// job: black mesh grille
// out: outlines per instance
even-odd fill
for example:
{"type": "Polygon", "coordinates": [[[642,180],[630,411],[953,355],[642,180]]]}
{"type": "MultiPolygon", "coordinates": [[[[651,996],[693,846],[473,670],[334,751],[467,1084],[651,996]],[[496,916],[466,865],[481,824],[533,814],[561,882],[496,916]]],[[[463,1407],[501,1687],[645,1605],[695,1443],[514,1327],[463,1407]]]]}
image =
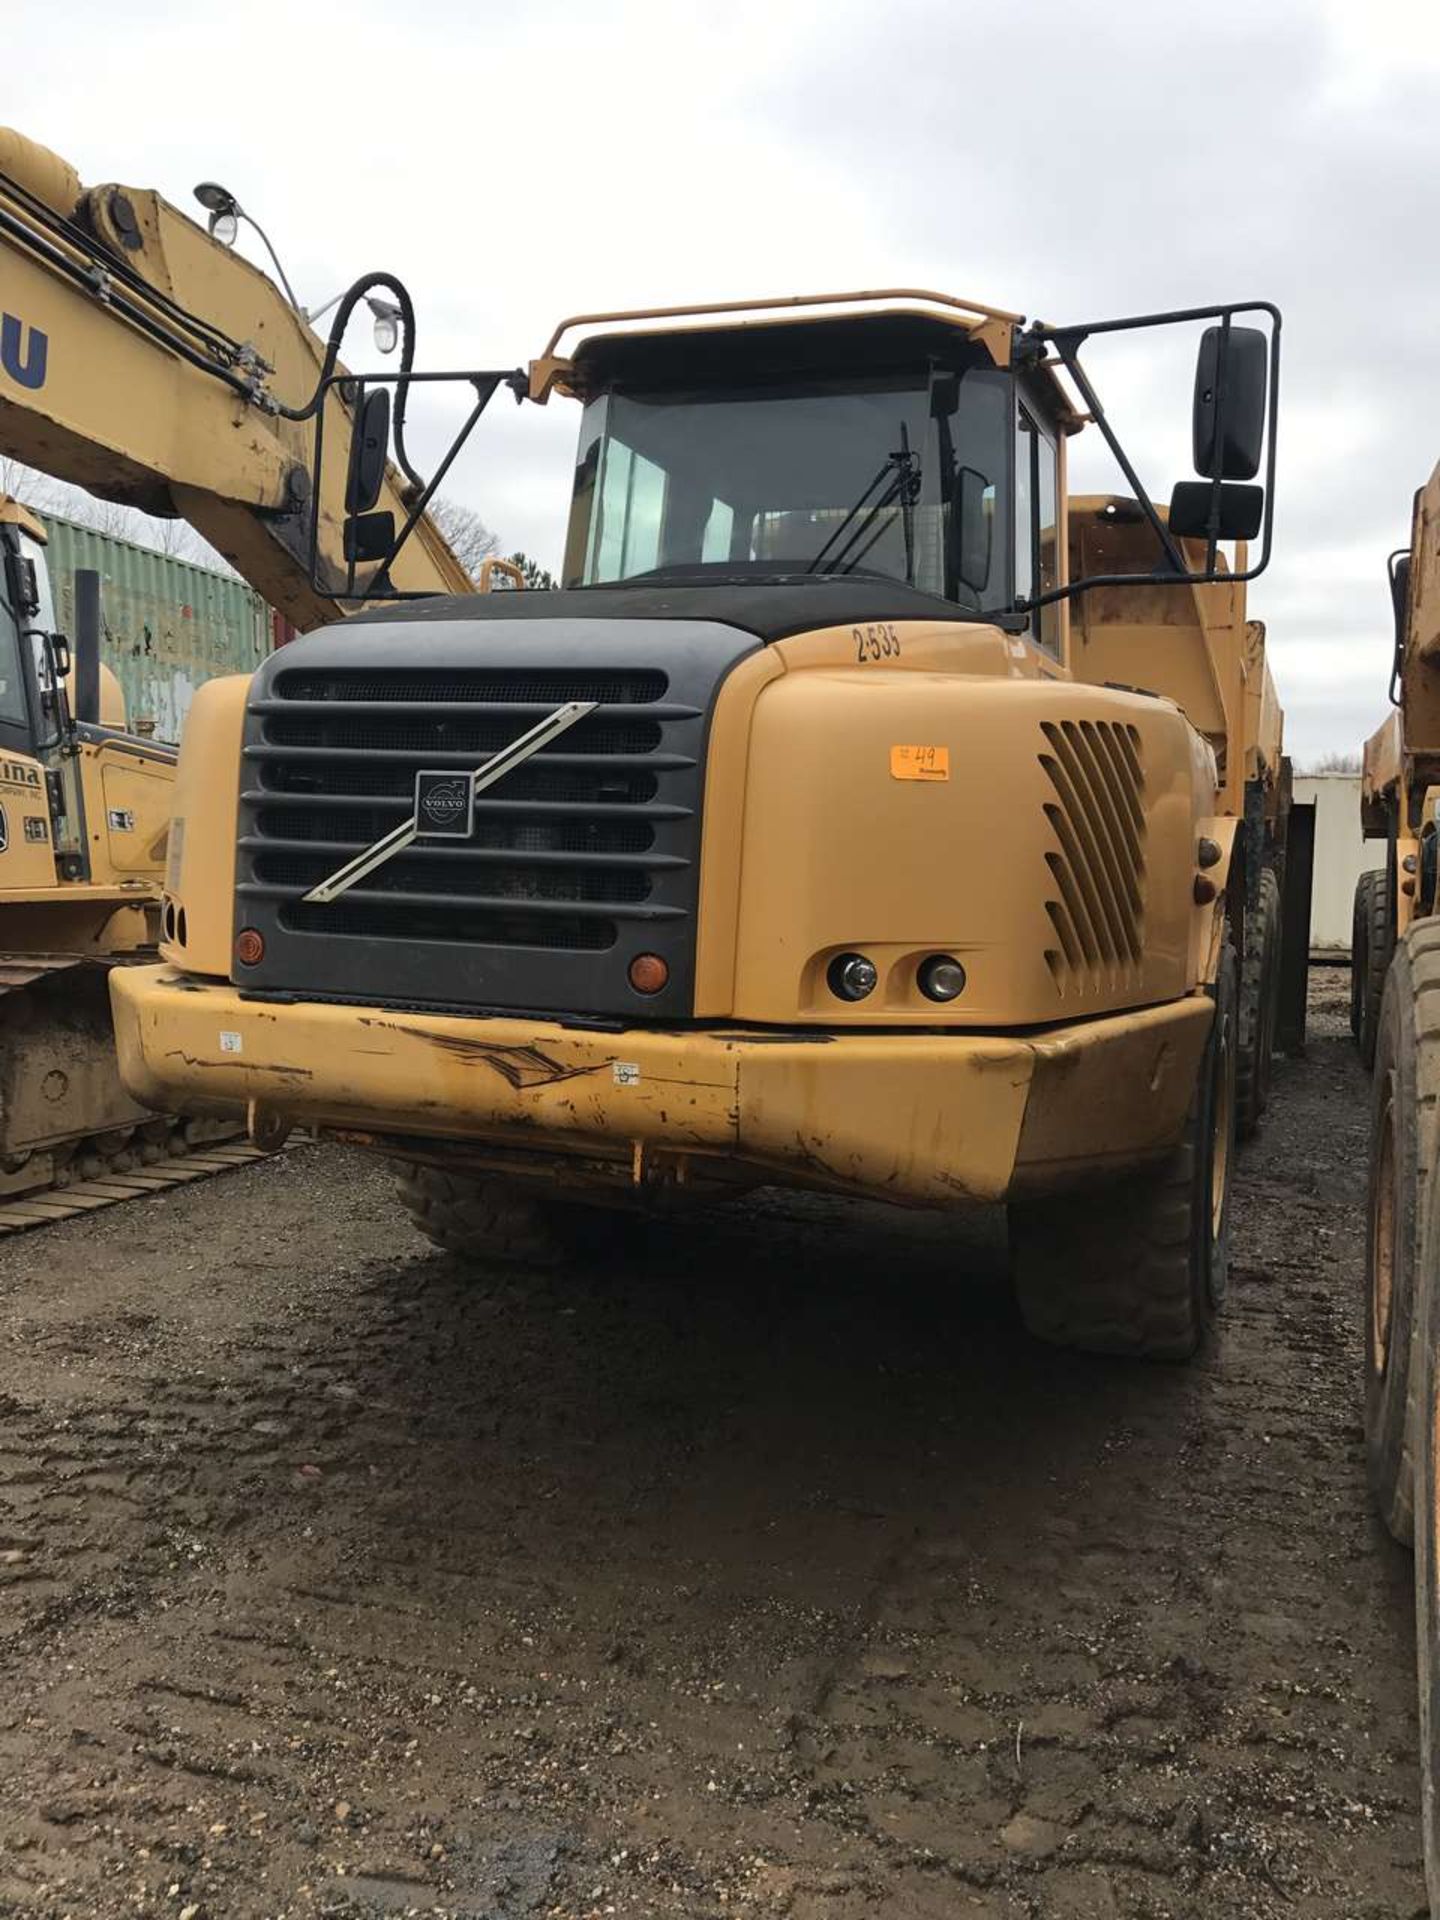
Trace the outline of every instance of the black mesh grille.
{"type": "MultiPolygon", "coordinates": [[[[415,981],[402,956],[409,943],[466,949],[450,997],[492,998],[496,971],[485,949],[601,953],[617,946],[688,954],[693,903],[700,705],[673,700],[670,675],[651,668],[277,666],[256,682],[250,706],[237,883],[242,923],[371,944],[349,967],[370,977],[393,964],[395,994],[414,993],[415,981]],[[391,856],[330,902],[308,904],[303,896],[412,817],[416,773],[429,769],[477,770],[566,701],[599,703],[537,754],[477,796],[474,832],[465,839],[420,841],[391,856]]],[[[317,981],[347,968],[317,940],[302,944],[317,981]]],[[[523,955],[515,953],[511,990],[518,1004],[537,1004],[523,955]]],[[[270,956],[256,984],[287,985],[296,980],[270,956]]],[[[589,983],[572,1001],[584,1012],[595,991],[589,983]]]]}
{"type": "MultiPolygon", "coordinates": [[[[480,899],[626,904],[647,900],[651,890],[650,878],[643,870],[596,867],[515,866],[494,862],[480,863],[462,856],[411,852],[392,858],[351,891],[350,897],[359,902],[376,893],[452,897],[458,901],[480,899]]],[[[308,892],[335,869],[334,854],[264,854],[255,860],[253,871],[256,884],[308,892]]]]}
{"type": "MultiPolygon", "coordinates": [[[[578,952],[603,952],[614,946],[618,932],[613,922],[603,919],[587,920],[556,915],[542,918],[510,910],[491,912],[473,907],[463,911],[392,905],[347,906],[343,902],[330,906],[308,906],[298,903],[282,906],[278,918],[285,931],[387,940],[399,943],[453,943],[515,947],[538,947],[578,952]]],[[[402,990],[403,978],[397,975],[396,991],[402,990]]]]}
{"type": "MultiPolygon", "coordinates": [[[[593,819],[499,818],[479,817],[471,844],[477,848],[533,852],[612,853],[643,853],[654,844],[655,828],[650,823],[605,818],[593,819]]],[[[369,844],[408,816],[408,804],[399,802],[389,808],[311,809],[263,808],[258,817],[259,834],[269,840],[318,842],[345,847],[369,844]]]]}
{"type": "Polygon", "coordinates": [[[276,675],[275,692],[286,701],[339,701],[387,704],[399,702],[492,703],[533,703],[551,707],[570,701],[594,701],[606,704],[647,704],[663,700],[668,688],[668,676],[659,670],[567,672],[518,670],[512,671],[411,672],[406,670],[306,672],[290,670],[276,675]]]}
{"type": "MultiPolygon", "coordinates": [[[[604,768],[545,767],[532,760],[506,777],[503,789],[505,806],[526,802],[578,805],[641,805],[657,797],[657,778],[653,773],[628,767],[604,768]]],[[[421,763],[417,758],[414,764],[283,761],[263,764],[259,770],[261,785],[269,791],[293,795],[358,796],[403,799],[405,812],[413,802],[415,774],[421,763]]]]}
{"type": "MultiPolygon", "coordinates": [[[[282,715],[268,717],[264,734],[269,745],[337,749],[353,752],[401,752],[418,755],[417,764],[445,764],[450,755],[467,755],[478,761],[507,747],[527,728],[512,717],[376,712],[372,713],[282,715]]],[[[642,755],[654,752],[660,744],[661,726],[651,721],[609,722],[598,716],[578,722],[535,757],[542,760],[547,754],[642,755]]]]}

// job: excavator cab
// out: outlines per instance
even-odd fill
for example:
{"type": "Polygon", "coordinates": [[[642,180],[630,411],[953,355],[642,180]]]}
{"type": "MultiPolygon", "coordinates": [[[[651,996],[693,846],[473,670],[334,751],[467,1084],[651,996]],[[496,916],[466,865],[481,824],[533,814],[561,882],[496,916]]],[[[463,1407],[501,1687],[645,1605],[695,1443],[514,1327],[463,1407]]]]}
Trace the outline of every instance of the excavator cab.
{"type": "MultiPolygon", "coordinates": [[[[123,695],[114,674],[100,662],[99,575],[77,573],[75,641],[57,631],[43,525],[17,501],[0,500],[0,548],[3,552],[0,604],[0,897],[78,887],[93,909],[96,888],[117,892],[128,910],[134,890],[162,879],[175,749],[127,732],[123,695]]],[[[146,944],[143,927],[136,921],[132,945],[146,944]]]]}
{"type": "Polygon", "coordinates": [[[39,1189],[135,1165],[138,1139],[155,1156],[167,1152],[169,1128],[132,1101],[114,1074],[107,999],[109,968],[152,951],[159,936],[159,888],[165,867],[175,750],[128,733],[118,681],[100,662],[99,576],[78,574],[76,644],[57,632],[42,523],[18,502],[0,496],[0,1084],[0,1212],[39,1189]]]}
{"type": "Polygon", "coordinates": [[[80,852],[68,827],[76,808],[65,798],[66,783],[59,752],[70,725],[64,684],[73,667],[69,645],[57,634],[41,524],[17,502],[0,502],[0,550],[3,554],[3,575],[0,579],[0,807],[0,894],[53,886],[79,870],[80,852]]]}

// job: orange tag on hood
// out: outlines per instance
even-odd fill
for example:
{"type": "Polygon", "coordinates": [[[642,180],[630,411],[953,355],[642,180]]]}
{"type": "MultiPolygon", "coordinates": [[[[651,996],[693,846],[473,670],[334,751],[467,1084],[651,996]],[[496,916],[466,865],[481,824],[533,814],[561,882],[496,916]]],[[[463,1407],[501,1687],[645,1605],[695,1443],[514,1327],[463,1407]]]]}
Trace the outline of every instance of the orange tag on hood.
{"type": "Polygon", "coordinates": [[[950,777],[949,751],[947,746],[931,745],[892,745],[890,752],[890,769],[892,777],[898,780],[917,781],[948,781],[950,777]]]}

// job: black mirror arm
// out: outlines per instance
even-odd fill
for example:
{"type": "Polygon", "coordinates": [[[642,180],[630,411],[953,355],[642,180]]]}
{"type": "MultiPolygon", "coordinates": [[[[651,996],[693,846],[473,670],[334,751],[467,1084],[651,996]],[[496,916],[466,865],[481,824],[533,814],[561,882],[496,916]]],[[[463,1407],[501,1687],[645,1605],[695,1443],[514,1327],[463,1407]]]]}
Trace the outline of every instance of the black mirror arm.
{"type": "Polygon", "coordinates": [[[1091,419],[1098,428],[1132,490],[1166,557],[1177,573],[1183,575],[1188,571],[1182,555],[1150,498],[1134,467],[1108,422],[1103,405],[1078,359],[1078,349],[1086,337],[1084,332],[1050,330],[1032,326],[1031,334],[1052,344],[1080,394],[1091,419]]]}
{"type": "Polygon", "coordinates": [[[412,504],[406,522],[397,537],[389,555],[372,578],[366,590],[367,597],[394,590],[389,571],[417,525],[425,515],[434,496],[497,389],[507,376],[502,373],[474,376],[475,403],[467,419],[456,435],[445,457],[412,504]]]}
{"type": "MultiPolygon", "coordinates": [[[[1036,363],[1046,343],[1052,345],[1073,379],[1120,468],[1132,485],[1137,501],[1158,538],[1171,570],[1144,575],[1101,575],[1073,581],[1027,600],[1026,611],[1075,596],[1096,587],[1180,584],[1238,583],[1259,577],[1269,563],[1272,540],[1279,395],[1280,312],[1271,302],[1253,301],[1206,308],[1195,308],[1059,328],[1034,323],[1015,339],[1015,365],[1036,363]],[[1190,572],[1107,422],[1101,405],[1076,357],[1079,346],[1092,334],[1127,332],[1200,320],[1228,321],[1236,313],[1259,313],[1267,316],[1271,324],[1265,436],[1266,449],[1260,559],[1240,572],[1217,573],[1216,542],[1207,538],[1207,565],[1203,573],[1190,572]]],[[[1219,510],[1220,498],[1212,495],[1212,518],[1219,510]]]]}
{"type": "Polygon", "coordinates": [[[363,589],[358,586],[354,557],[349,558],[343,591],[323,575],[319,551],[319,510],[314,504],[309,513],[308,568],[310,580],[320,590],[346,600],[363,600],[384,591],[392,597],[426,597],[396,593],[389,581],[389,569],[425,513],[436,492],[495,392],[503,384],[522,399],[526,377],[520,369],[357,376],[333,372],[316,392],[312,464],[305,495],[308,501],[319,502],[324,461],[326,409],[321,402],[329,387],[344,384],[348,403],[358,414],[363,408],[367,386],[385,385],[406,393],[412,385],[466,383],[476,392],[476,402],[433,477],[408,490],[409,514],[387,557],[363,589]]]}

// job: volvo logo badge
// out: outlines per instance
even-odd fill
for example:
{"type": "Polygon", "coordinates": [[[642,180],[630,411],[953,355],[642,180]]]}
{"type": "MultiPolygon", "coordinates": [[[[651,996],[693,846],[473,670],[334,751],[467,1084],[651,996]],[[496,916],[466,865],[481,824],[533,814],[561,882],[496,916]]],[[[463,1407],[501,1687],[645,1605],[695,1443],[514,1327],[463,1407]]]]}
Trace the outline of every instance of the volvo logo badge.
{"type": "Polygon", "coordinates": [[[475,803],[473,776],[468,772],[422,770],[416,773],[414,817],[419,837],[469,838],[473,832],[475,803]]]}

